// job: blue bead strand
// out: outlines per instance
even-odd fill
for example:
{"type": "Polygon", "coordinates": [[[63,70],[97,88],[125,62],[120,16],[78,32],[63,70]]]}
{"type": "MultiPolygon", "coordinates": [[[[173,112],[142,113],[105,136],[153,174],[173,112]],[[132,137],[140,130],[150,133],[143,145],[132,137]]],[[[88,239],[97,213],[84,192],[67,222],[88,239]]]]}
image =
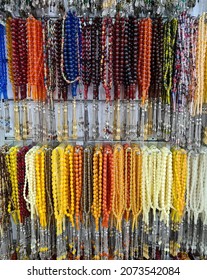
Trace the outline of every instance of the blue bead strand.
{"type": "Polygon", "coordinates": [[[0,25],[0,99],[3,95],[3,99],[6,100],[8,99],[7,90],[7,62],[6,58],[5,43],[5,28],[1,23],[0,25]]]}
{"type": "Polygon", "coordinates": [[[81,66],[80,68],[81,59],[80,61],[82,48],[81,41],[81,35],[80,22],[78,17],[76,16],[74,12],[70,11],[69,11],[65,19],[64,36],[64,46],[63,50],[64,64],[64,69],[66,80],[67,82],[71,84],[72,97],[73,96],[74,98],[77,94],[77,87],[79,82],[80,72],[81,66]]]}

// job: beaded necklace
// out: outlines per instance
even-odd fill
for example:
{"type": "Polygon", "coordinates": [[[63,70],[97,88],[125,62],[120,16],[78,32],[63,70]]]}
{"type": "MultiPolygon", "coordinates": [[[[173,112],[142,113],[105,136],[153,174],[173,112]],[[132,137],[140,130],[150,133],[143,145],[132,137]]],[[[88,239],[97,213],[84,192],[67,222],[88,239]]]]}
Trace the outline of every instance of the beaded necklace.
{"type": "Polygon", "coordinates": [[[43,44],[42,27],[42,23],[34,18],[30,16],[27,20],[27,25],[28,47],[28,92],[29,98],[32,94],[32,98],[36,101],[44,101],[46,97],[45,93],[44,78],[44,72],[43,49],[43,44]]]}
{"type": "Polygon", "coordinates": [[[78,84],[78,80],[80,79],[80,56],[81,52],[80,37],[80,27],[79,20],[75,13],[69,10],[68,14],[64,17],[63,22],[63,35],[62,33],[63,38],[62,61],[62,74],[64,79],[68,84],[72,84],[72,88],[71,89],[73,98],[74,97],[75,97],[77,93],[76,92],[78,84]]]}
{"type": "Polygon", "coordinates": [[[55,47],[55,59],[56,79],[56,88],[58,100],[58,104],[57,127],[57,138],[59,142],[60,142],[65,139],[65,140],[68,139],[68,124],[67,97],[67,84],[65,80],[63,79],[61,69],[61,59],[62,31],[62,19],[57,19],[54,24],[55,32],[54,45],[55,43],[54,49],[55,47]],[[62,106],[61,101],[64,100],[63,113],[63,120],[61,123],[61,112],[62,106]]]}
{"type": "Polygon", "coordinates": [[[125,212],[126,222],[127,220],[128,222],[131,209],[132,193],[132,149],[127,143],[124,147],[124,153],[125,151],[124,160],[124,166],[125,168],[124,173],[125,191],[125,212]]]}
{"type": "MultiPolygon", "coordinates": [[[[187,155],[185,150],[181,149],[174,149],[173,151],[172,149],[173,163],[173,179],[174,177],[172,188],[172,207],[171,212],[172,228],[172,232],[176,232],[181,233],[181,224],[184,212],[185,202],[185,195],[187,184],[187,155]]],[[[180,234],[174,236],[174,240],[171,241],[170,246],[170,253],[175,257],[180,246],[181,238],[180,234]]]]}
{"type": "Polygon", "coordinates": [[[10,148],[10,149],[7,156],[7,162],[8,168],[11,178],[12,193],[11,196],[12,200],[9,205],[8,208],[8,212],[11,213],[12,216],[15,223],[16,224],[20,222],[20,209],[18,192],[18,188],[17,169],[17,157],[18,147],[15,146],[15,147],[10,148]]]}
{"type": "Polygon", "coordinates": [[[11,257],[11,249],[9,249],[11,245],[12,240],[10,235],[11,231],[11,224],[10,215],[8,211],[8,207],[10,203],[11,199],[11,190],[12,188],[9,173],[9,167],[7,164],[6,154],[8,150],[8,147],[4,146],[0,148],[0,162],[1,166],[0,175],[0,210],[1,208],[0,215],[0,241],[1,239],[0,248],[1,258],[4,259],[10,259],[11,257]],[[9,241],[10,238],[10,242],[9,241]]]}
{"type": "Polygon", "coordinates": [[[172,192],[173,180],[172,159],[172,154],[170,150],[164,147],[161,150],[162,155],[161,174],[161,181],[160,200],[159,198],[160,204],[160,209],[161,213],[160,218],[160,222],[163,224],[160,232],[159,233],[160,238],[158,239],[160,240],[162,239],[161,244],[162,242],[162,249],[164,253],[164,258],[169,259],[169,243],[170,227],[169,229],[170,221],[170,213],[172,202],[172,192]],[[164,172],[165,170],[165,174],[164,176],[164,172]],[[163,175],[162,173],[163,170],[163,175]]]}
{"type": "Polygon", "coordinates": [[[4,100],[8,99],[7,92],[7,81],[6,76],[7,70],[6,61],[5,44],[5,37],[6,31],[5,33],[5,28],[1,23],[0,26],[0,43],[1,41],[0,48],[0,66],[1,64],[0,72],[0,92],[1,98],[6,99],[4,100]]]}
{"type": "Polygon", "coordinates": [[[124,56],[123,58],[124,50],[124,33],[125,27],[124,18],[121,18],[120,14],[117,14],[115,20],[114,26],[113,45],[113,70],[114,92],[114,99],[116,102],[114,110],[114,140],[120,140],[121,138],[121,123],[120,114],[121,106],[120,102],[121,96],[121,89],[124,83],[124,56]]]}
{"type": "Polygon", "coordinates": [[[64,240],[65,232],[65,195],[67,192],[68,184],[67,186],[67,181],[65,178],[66,174],[67,174],[65,169],[67,165],[66,166],[65,155],[65,146],[64,144],[60,144],[59,146],[52,151],[52,188],[54,207],[54,214],[56,221],[56,235],[57,241],[56,239],[57,249],[57,259],[65,259],[66,255],[66,246],[65,244],[66,240],[64,240]]]}
{"type": "Polygon", "coordinates": [[[124,171],[124,175],[125,195],[125,214],[124,225],[123,240],[125,245],[124,252],[125,250],[124,255],[125,259],[128,259],[129,255],[129,230],[130,224],[129,220],[131,212],[132,202],[132,191],[133,179],[133,175],[132,173],[133,169],[132,162],[133,164],[132,157],[132,148],[127,144],[125,144],[124,147],[124,167],[125,167],[124,171]]]}
{"type": "Polygon", "coordinates": [[[102,222],[103,228],[103,238],[104,236],[103,244],[103,248],[102,259],[108,259],[109,255],[108,244],[108,232],[109,220],[112,210],[113,200],[115,188],[114,168],[114,161],[113,148],[108,145],[104,147],[103,154],[103,186],[102,207],[102,214],[103,218],[102,222]]]}
{"type": "Polygon", "coordinates": [[[128,16],[130,17],[125,19],[125,34],[124,53],[125,73],[125,79],[126,93],[125,95],[127,99],[132,99],[132,101],[135,97],[135,93],[137,80],[137,76],[138,44],[138,22],[136,18],[132,16],[128,16]]]}
{"type": "Polygon", "coordinates": [[[48,249],[46,257],[48,259],[52,254],[53,256],[56,247],[55,240],[54,236],[56,231],[55,226],[54,210],[52,188],[52,151],[51,147],[49,147],[45,149],[45,178],[46,198],[46,203],[47,211],[46,209],[47,217],[47,225],[48,234],[46,238],[47,242],[48,249]]]}
{"type": "Polygon", "coordinates": [[[84,132],[85,140],[88,140],[89,133],[88,112],[88,106],[87,102],[88,96],[88,90],[91,83],[92,67],[92,60],[91,39],[91,24],[88,18],[83,17],[81,21],[82,21],[82,79],[84,87],[84,132]]]}
{"type": "Polygon", "coordinates": [[[164,85],[164,89],[163,100],[168,104],[170,104],[170,92],[172,84],[172,80],[173,62],[174,57],[173,54],[177,30],[178,23],[177,19],[173,19],[172,21],[167,21],[164,25],[164,79],[163,81],[164,85]]]}
{"type": "Polygon", "coordinates": [[[137,77],[138,50],[138,23],[137,19],[131,16],[130,17],[125,19],[125,32],[124,53],[125,87],[125,99],[130,100],[130,105],[128,102],[128,110],[126,130],[126,134],[130,139],[134,139],[136,134],[135,113],[135,104],[134,102],[136,89],[137,77]]]}
{"type": "Polygon", "coordinates": [[[38,247],[37,240],[37,232],[36,223],[37,215],[36,202],[37,182],[35,164],[35,157],[36,151],[40,148],[37,146],[35,146],[32,148],[26,153],[25,158],[25,166],[26,170],[24,188],[24,198],[27,203],[28,210],[30,211],[31,225],[31,252],[33,257],[35,258],[37,254],[38,247]]]}
{"type": "Polygon", "coordinates": [[[67,84],[71,84],[71,91],[73,99],[73,114],[72,137],[73,139],[77,139],[77,131],[76,108],[76,103],[77,89],[81,73],[80,74],[81,68],[81,63],[82,47],[81,36],[80,23],[79,19],[73,11],[69,10],[67,14],[63,19],[62,32],[62,48],[61,63],[61,67],[62,75],[67,84]]]}
{"type": "MultiPolygon", "coordinates": [[[[47,134],[46,136],[46,131],[48,131],[48,136],[50,140],[54,139],[55,137],[55,124],[54,93],[56,86],[56,60],[55,45],[56,35],[55,30],[55,24],[54,20],[44,19],[42,24],[43,24],[43,39],[44,61],[44,80],[47,97],[48,109],[48,117],[49,119],[48,126],[45,122],[45,116],[43,116],[43,120],[42,124],[43,128],[43,140],[46,140],[47,134]]],[[[46,108],[44,102],[43,107],[44,113],[46,108]]]]}
{"type": "Polygon", "coordinates": [[[205,14],[201,16],[199,20],[198,33],[198,38],[197,57],[196,65],[197,69],[197,76],[198,78],[196,91],[195,98],[195,111],[197,114],[201,114],[202,112],[202,108],[204,93],[204,72],[205,60],[206,46],[206,42],[205,37],[206,39],[206,34],[207,30],[205,20],[206,20],[206,16],[205,14]]]}
{"type": "Polygon", "coordinates": [[[101,68],[101,79],[105,92],[106,98],[105,111],[105,115],[106,119],[104,129],[104,138],[109,138],[110,134],[112,134],[112,132],[110,129],[110,125],[111,99],[111,92],[113,80],[113,44],[112,46],[113,38],[113,26],[112,19],[108,17],[107,17],[103,19],[102,26],[102,42],[101,40],[102,47],[101,68]],[[110,108],[109,105],[109,101],[110,103],[110,108]]]}
{"type": "Polygon", "coordinates": [[[6,29],[5,26],[2,24],[0,24],[0,98],[1,102],[0,106],[0,129],[2,129],[2,131],[5,127],[5,131],[6,133],[10,131],[10,125],[9,108],[7,90],[7,66],[6,59],[5,40],[6,29]],[[4,102],[4,109],[5,113],[4,120],[3,119],[3,104],[2,102],[4,102]]]}
{"type": "Polygon", "coordinates": [[[19,109],[18,103],[16,102],[18,99],[17,90],[15,86],[14,78],[13,63],[13,51],[12,40],[11,21],[13,19],[9,18],[8,17],[6,24],[7,45],[7,49],[8,55],[7,53],[8,61],[8,67],[9,77],[12,87],[12,92],[13,90],[15,104],[14,109],[14,116],[15,114],[14,121],[15,121],[14,126],[14,133],[15,139],[19,139],[19,141],[21,137],[20,136],[19,109]]]}
{"type": "Polygon", "coordinates": [[[41,257],[41,259],[47,259],[49,248],[48,239],[47,241],[48,231],[48,226],[47,221],[48,223],[47,214],[47,199],[46,178],[45,174],[46,162],[46,152],[47,146],[43,146],[36,151],[35,155],[35,159],[36,181],[36,206],[37,214],[39,221],[40,224],[39,229],[39,240],[40,244],[38,249],[41,257]]]}
{"type": "Polygon", "coordinates": [[[141,170],[142,162],[142,155],[141,151],[139,147],[135,145],[135,146],[132,147],[133,169],[133,176],[132,195],[132,213],[133,217],[132,226],[132,230],[134,230],[138,225],[138,218],[141,213],[142,207],[141,185],[142,179],[142,174],[141,170]]]}
{"type": "Polygon", "coordinates": [[[149,18],[145,19],[144,19],[139,22],[139,41],[138,62],[138,85],[139,97],[142,101],[142,109],[140,127],[140,136],[143,141],[146,134],[145,119],[146,102],[148,98],[148,91],[150,86],[151,74],[150,63],[151,59],[151,55],[152,33],[152,20],[149,18]]]}
{"type": "Polygon", "coordinates": [[[24,140],[28,138],[29,133],[28,120],[28,108],[26,100],[27,96],[27,59],[28,55],[27,42],[27,31],[26,20],[22,19],[19,19],[18,25],[18,38],[19,46],[20,66],[21,74],[20,72],[21,77],[20,82],[20,95],[22,100],[23,98],[22,105],[22,137],[24,140]]]}
{"type": "Polygon", "coordinates": [[[172,19],[171,21],[167,21],[164,25],[164,60],[163,69],[164,73],[163,80],[163,92],[162,99],[165,104],[165,112],[163,128],[164,135],[163,135],[166,141],[168,141],[170,136],[170,101],[171,103],[170,93],[172,86],[173,76],[172,78],[173,73],[174,53],[175,44],[176,40],[178,24],[178,20],[176,19],[172,19]]]}
{"type": "Polygon", "coordinates": [[[12,50],[12,67],[14,79],[14,82],[16,90],[16,98],[17,100],[26,98],[26,94],[27,74],[27,58],[26,27],[26,20],[20,19],[11,19],[11,28],[12,50]]]}
{"type": "Polygon", "coordinates": [[[25,156],[29,149],[30,148],[26,146],[18,150],[17,157],[17,167],[18,187],[18,193],[20,216],[20,234],[19,232],[20,238],[20,243],[19,241],[20,250],[19,248],[20,259],[28,259],[27,242],[28,235],[27,230],[27,225],[29,220],[30,214],[27,208],[27,206],[26,202],[24,198],[24,193],[25,173],[26,173],[25,166],[25,156]]]}
{"type": "Polygon", "coordinates": [[[113,200],[112,212],[116,222],[116,237],[114,256],[115,259],[123,259],[122,245],[122,230],[121,232],[122,224],[122,219],[125,209],[125,195],[124,174],[124,151],[123,147],[119,144],[116,144],[114,148],[114,164],[115,170],[114,168],[115,184],[115,190],[113,200]]]}
{"type": "Polygon", "coordinates": [[[101,79],[100,71],[101,51],[101,47],[102,49],[101,42],[101,36],[102,28],[101,30],[102,23],[102,19],[99,17],[95,17],[92,22],[91,31],[91,55],[92,53],[91,60],[92,77],[93,93],[93,99],[98,99],[98,95],[99,87],[101,79]]]}
{"type": "Polygon", "coordinates": [[[91,249],[91,230],[90,225],[91,227],[90,216],[92,208],[92,191],[93,187],[92,172],[92,165],[93,167],[92,161],[92,157],[93,149],[91,146],[87,146],[84,150],[84,161],[83,182],[83,206],[84,222],[85,230],[84,249],[84,253],[85,259],[90,259],[91,249]]]}
{"type": "Polygon", "coordinates": [[[162,18],[157,18],[152,21],[152,42],[151,63],[151,81],[149,93],[149,97],[158,99],[157,98],[161,96],[162,90],[163,70],[163,22],[162,18]]]}
{"type": "Polygon", "coordinates": [[[148,122],[148,135],[150,135],[152,131],[154,138],[158,133],[158,128],[161,127],[161,117],[159,120],[156,115],[161,116],[161,97],[162,93],[163,75],[163,42],[164,30],[163,28],[164,26],[162,18],[158,18],[153,20],[152,25],[152,42],[151,65],[151,82],[150,86],[149,93],[150,100],[149,109],[153,109],[153,114],[149,111],[148,116],[149,117],[148,122]],[[151,115],[151,120],[150,118],[151,115]]]}
{"type": "MultiPolygon", "coordinates": [[[[34,117],[33,119],[34,121],[32,125],[32,120],[29,120],[31,127],[33,124],[33,136],[34,140],[41,140],[43,135],[43,128],[41,124],[42,119],[41,117],[43,114],[42,105],[46,100],[46,92],[44,82],[44,67],[43,44],[43,40],[42,23],[31,16],[27,20],[27,31],[28,53],[28,65],[27,69],[28,89],[28,96],[29,100],[33,99],[36,103],[34,107],[34,117]]],[[[32,113],[29,113],[31,118],[32,113]]]]}
{"type": "Polygon", "coordinates": [[[103,208],[103,225],[104,227],[108,227],[109,218],[112,210],[113,199],[114,195],[114,159],[113,152],[112,148],[108,145],[104,147],[103,154],[103,208]]]}
{"type": "Polygon", "coordinates": [[[20,80],[21,80],[20,73],[21,72],[20,67],[20,59],[18,47],[16,42],[18,41],[18,32],[17,27],[18,29],[18,24],[16,20],[14,19],[10,19],[11,36],[11,40],[12,56],[11,58],[12,64],[13,80],[15,88],[14,97],[15,103],[14,110],[15,114],[15,118],[16,124],[14,125],[15,127],[15,138],[20,141],[21,137],[20,123],[19,108],[19,102],[20,98],[21,98],[19,94],[20,80]]]}
{"type": "Polygon", "coordinates": [[[101,44],[102,26],[102,18],[100,17],[96,17],[92,19],[91,34],[91,69],[92,73],[91,80],[93,87],[93,110],[92,131],[92,135],[93,139],[97,139],[99,136],[99,129],[98,110],[98,103],[97,101],[99,97],[99,88],[101,80],[101,52],[102,48],[101,44]]]}
{"type": "Polygon", "coordinates": [[[151,56],[152,33],[152,20],[149,18],[145,19],[144,19],[139,22],[139,44],[138,65],[138,78],[139,96],[142,100],[143,105],[147,99],[148,95],[148,91],[150,86],[151,74],[150,66],[151,56]]]}
{"type": "Polygon", "coordinates": [[[190,58],[189,60],[190,52],[190,40],[191,38],[190,33],[191,19],[189,15],[184,13],[179,16],[178,21],[178,27],[175,58],[174,68],[173,83],[172,94],[173,114],[177,113],[177,124],[175,124],[176,117],[173,118],[174,122],[172,128],[171,137],[177,141],[177,142],[181,141],[181,143],[185,144],[183,139],[186,134],[184,130],[187,126],[185,123],[185,115],[186,117],[185,109],[185,105],[187,101],[188,97],[190,76],[190,58]]]}
{"type": "Polygon", "coordinates": [[[135,143],[132,147],[132,192],[131,213],[132,214],[131,221],[131,226],[130,247],[130,259],[137,259],[138,255],[138,220],[140,216],[142,209],[142,197],[141,193],[142,175],[142,153],[139,147],[139,146],[135,145],[135,143]]]}
{"type": "Polygon", "coordinates": [[[91,64],[92,60],[91,43],[91,25],[89,19],[90,18],[84,18],[84,16],[81,20],[82,26],[82,79],[84,86],[84,99],[87,100],[88,96],[88,89],[91,83],[92,66],[91,64]]]}
{"type": "Polygon", "coordinates": [[[40,222],[40,226],[44,229],[46,226],[46,204],[45,185],[45,174],[44,170],[45,166],[45,162],[44,147],[42,147],[36,152],[35,159],[35,164],[37,183],[36,181],[37,186],[36,193],[36,203],[37,211],[39,218],[40,222]]]}
{"type": "Polygon", "coordinates": [[[191,58],[189,62],[190,71],[189,92],[188,96],[189,112],[189,128],[187,138],[188,149],[192,148],[193,138],[193,133],[194,127],[193,120],[194,112],[193,112],[195,101],[195,95],[197,83],[197,70],[196,63],[198,39],[198,22],[197,18],[192,18],[190,24],[190,58],[191,58]]]}
{"type": "Polygon", "coordinates": [[[188,225],[191,222],[192,227],[193,231],[192,241],[190,246],[194,254],[196,251],[196,247],[199,224],[199,216],[204,212],[205,206],[205,186],[204,186],[206,178],[205,177],[206,151],[201,149],[200,153],[192,152],[189,156],[189,161],[188,163],[190,168],[188,170],[189,174],[188,174],[187,197],[186,201],[188,208],[187,206],[188,218],[188,225]],[[191,217],[191,221],[190,220],[191,217]]]}
{"type": "Polygon", "coordinates": [[[74,165],[77,171],[75,173],[75,218],[76,226],[77,244],[76,255],[76,259],[80,259],[80,227],[81,209],[81,203],[82,191],[83,183],[82,185],[83,179],[83,147],[79,146],[75,146],[74,157],[74,165]]]}
{"type": "Polygon", "coordinates": [[[195,96],[194,115],[196,115],[195,126],[195,145],[196,147],[200,147],[201,141],[201,135],[202,119],[201,114],[202,116],[203,105],[205,93],[205,65],[206,45],[207,43],[206,38],[207,34],[206,19],[206,14],[204,14],[199,18],[198,31],[198,36],[197,51],[196,60],[197,80],[197,84],[195,94],[195,96]]]}
{"type": "Polygon", "coordinates": [[[23,193],[24,189],[25,175],[25,156],[29,149],[27,146],[25,146],[18,151],[17,156],[17,164],[18,182],[18,192],[20,207],[20,220],[23,225],[25,223],[25,219],[29,216],[29,213],[26,205],[26,201],[24,199],[23,193]]]}
{"type": "Polygon", "coordinates": [[[95,234],[95,250],[94,257],[95,259],[99,259],[99,253],[100,255],[99,246],[99,221],[101,216],[102,208],[102,190],[103,170],[103,162],[102,147],[96,146],[94,151],[93,160],[93,194],[92,213],[94,218],[95,234]]]}
{"type": "Polygon", "coordinates": [[[65,205],[65,215],[69,217],[72,227],[74,227],[74,223],[75,203],[75,195],[74,176],[74,147],[69,145],[68,145],[65,150],[65,160],[68,165],[67,167],[66,165],[66,172],[64,173],[65,179],[65,180],[69,186],[70,187],[67,187],[65,191],[66,191],[64,198],[67,201],[64,201],[65,205]]]}
{"type": "Polygon", "coordinates": [[[152,205],[151,198],[152,198],[152,194],[153,178],[153,154],[148,147],[144,146],[142,149],[142,155],[143,153],[142,160],[142,206],[143,210],[142,231],[142,238],[141,242],[143,246],[141,253],[147,259],[149,259],[149,249],[147,243],[148,243],[149,227],[149,217],[150,209],[152,205]]]}

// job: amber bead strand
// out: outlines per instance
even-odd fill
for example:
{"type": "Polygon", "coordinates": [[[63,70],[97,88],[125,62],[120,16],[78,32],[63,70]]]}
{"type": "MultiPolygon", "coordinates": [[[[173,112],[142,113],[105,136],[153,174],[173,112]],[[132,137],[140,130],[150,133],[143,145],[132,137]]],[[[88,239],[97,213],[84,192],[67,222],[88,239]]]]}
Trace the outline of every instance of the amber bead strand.
{"type": "Polygon", "coordinates": [[[12,90],[14,95],[14,100],[17,100],[18,97],[17,94],[14,82],[13,66],[12,59],[12,44],[11,27],[11,18],[8,18],[6,22],[6,28],[7,44],[7,48],[8,66],[8,73],[10,81],[12,86],[12,90]]]}
{"type": "Polygon", "coordinates": [[[102,259],[107,259],[109,258],[108,237],[108,231],[109,221],[112,211],[113,201],[115,188],[114,165],[114,158],[112,146],[108,145],[104,147],[103,154],[103,191],[102,189],[103,194],[102,199],[102,214],[103,219],[102,221],[103,231],[104,241],[103,239],[102,259]]]}
{"type": "Polygon", "coordinates": [[[94,258],[99,260],[100,256],[100,251],[99,247],[100,239],[99,241],[100,235],[99,231],[100,227],[99,222],[101,217],[102,211],[102,188],[103,164],[103,160],[102,147],[98,146],[96,146],[94,151],[93,160],[93,197],[92,210],[92,214],[94,218],[95,235],[94,254],[94,258]]]}
{"type": "Polygon", "coordinates": [[[65,153],[66,163],[66,167],[67,173],[66,177],[68,188],[64,191],[66,192],[65,196],[66,202],[66,216],[68,216],[72,225],[73,228],[74,226],[74,222],[75,204],[75,193],[74,174],[74,147],[69,145],[70,146],[67,146],[65,153]]]}
{"type": "Polygon", "coordinates": [[[124,169],[125,167],[124,173],[125,191],[125,216],[127,223],[129,220],[131,210],[132,194],[132,148],[127,144],[125,144],[124,147],[124,169]]]}
{"type": "Polygon", "coordinates": [[[28,48],[28,62],[27,66],[28,76],[28,97],[31,98],[32,88],[32,82],[34,78],[34,73],[32,67],[34,59],[34,55],[33,48],[34,40],[33,35],[34,21],[30,18],[28,18],[27,21],[27,30],[28,48]]]}
{"type": "Polygon", "coordinates": [[[103,154],[103,197],[102,201],[103,207],[102,205],[103,213],[103,220],[102,224],[104,227],[108,227],[109,218],[111,214],[113,202],[114,193],[115,189],[114,167],[114,159],[113,150],[111,146],[108,145],[104,147],[103,154]]]}
{"type": "Polygon", "coordinates": [[[30,16],[27,20],[27,24],[28,44],[28,69],[29,73],[28,86],[31,91],[33,99],[37,101],[45,101],[46,97],[46,95],[44,83],[44,73],[43,52],[43,43],[42,24],[41,22],[37,20],[30,16]]]}
{"type": "Polygon", "coordinates": [[[151,54],[152,34],[152,20],[149,18],[140,21],[139,26],[139,47],[138,68],[138,76],[139,96],[142,98],[142,102],[144,105],[148,97],[148,91],[150,86],[151,74],[151,64],[150,66],[151,60],[151,54]]]}
{"type": "Polygon", "coordinates": [[[93,202],[92,204],[93,214],[95,222],[95,228],[97,232],[99,229],[99,220],[101,216],[102,208],[102,183],[103,169],[103,165],[102,167],[103,162],[102,158],[103,158],[102,152],[102,148],[98,146],[95,149],[93,157],[93,202]]]}
{"type": "Polygon", "coordinates": [[[81,201],[82,191],[83,173],[83,149],[81,146],[77,146],[75,147],[74,156],[74,162],[75,180],[75,208],[76,226],[79,231],[80,226],[81,210],[81,201]]]}
{"type": "Polygon", "coordinates": [[[118,144],[114,146],[114,152],[115,180],[115,190],[113,199],[113,203],[112,210],[113,214],[116,219],[116,226],[118,231],[121,231],[121,227],[122,219],[125,209],[125,197],[124,178],[124,150],[122,146],[118,144]]]}

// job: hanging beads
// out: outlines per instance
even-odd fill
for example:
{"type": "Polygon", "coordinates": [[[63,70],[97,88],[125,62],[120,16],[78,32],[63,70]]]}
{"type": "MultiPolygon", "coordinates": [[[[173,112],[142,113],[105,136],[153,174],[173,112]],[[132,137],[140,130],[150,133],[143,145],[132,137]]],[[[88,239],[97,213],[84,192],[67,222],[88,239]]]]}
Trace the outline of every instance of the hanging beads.
{"type": "Polygon", "coordinates": [[[5,37],[6,27],[8,31],[8,24],[7,24],[5,29],[5,26],[2,24],[0,24],[0,43],[1,41],[0,48],[0,66],[1,64],[0,71],[0,98],[1,102],[0,107],[0,129],[3,130],[4,130],[5,127],[5,132],[7,133],[11,130],[10,125],[9,106],[8,102],[7,85],[7,68],[6,53],[5,44],[6,46],[5,40],[6,38],[5,37]],[[4,104],[4,117],[3,114],[3,105],[2,101],[6,102],[4,104]]]}
{"type": "Polygon", "coordinates": [[[13,241],[12,237],[10,235],[12,228],[11,220],[10,219],[10,215],[8,211],[10,203],[11,203],[11,195],[12,189],[11,182],[9,174],[9,168],[7,155],[8,149],[9,148],[5,146],[0,148],[0,164],[1,162],[0,179],[1,183],[0,184],[0,210],[1,208],[0,215],[0,247],[1,259],[10,259],[11,257],[11,244],[13,241]]]}
{"type": "Polygon", "coordinates": [[[121,106],[120,102],[121,96],[121,89],[124,83],[124,60],[123,56],[124,52],[124,18],[121,18],[120,14],[117,14],[115,19],[114,28],[114,34],[113,55],[113,69],[114,91],[114,99],[116,102],[114,110],[114,140],[120,140],[121,138],[121,121],[120,116],[121,106]]]}
{"type": "Polygon", "coordinates": [[[147,127],[145,125],[145,113],[148,97],[148,91],[150,86],[151,74],[151,64],[150,66],[151,59],[151,55],[152,33],[152,21],[149,17],[148,19],[144,19],[139,22],[139,43],[138,64],[138,87],[139,97],[142,101],[141,119],[140,126],[140,137],[143,141],[146,136],[146,131],[147,127]]]}
{"type": "Polygon", "coordinates": [[[107,103],[111,102],[111,93],[113,78],[112,80],[113,70],[113,48],[112,44],[113,36],[113,30],[112,19],[107,17],[103,19],[102,26],[102,43],[101,41],[102,47],[101,69],[101,80],[105,91],[106,99],[105,110],[106,120],[104,130],[104,138],[108,139],[110,135],[111,134],[112,134],[110,123],[111,103],[110,105],[107,103]]]}

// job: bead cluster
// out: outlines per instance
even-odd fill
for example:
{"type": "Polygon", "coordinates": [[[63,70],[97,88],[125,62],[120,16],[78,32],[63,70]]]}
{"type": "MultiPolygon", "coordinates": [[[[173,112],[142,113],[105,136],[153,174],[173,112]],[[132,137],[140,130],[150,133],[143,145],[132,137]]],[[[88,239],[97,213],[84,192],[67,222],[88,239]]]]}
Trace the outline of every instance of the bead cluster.
{"type": "MultiPolygon", "coordinates": [[[[3,229],[4,235],[0,237],[7,236],[7,231],[1,221],[5,221],[8,227],[12,226],[9,216],[14,220],[17,231],[21,232],[19,241],[21,250],[17,254],[18,258],[36,258],[38,254],[43,259],[54,257],[58,259],[77,259],[84,258],[106,259],[110,258],[121,259],[156,258],[157,249],[164,259],[176,257],[182,248],[200,252],[204,257],[207,251],[204,240],[199,248],[196,236],[201,233],[205,239],[206,215],[206,169],[207,151],[203,148],[200,153],[188,152],[183,149],[163,147],[159,149],[155,146],[121,145],[91,146],[84,147],[61,144],[54,149],[45,146],[1,148],[0,158],[2,166],[1,179],[4,185],[1,184],[0,202],[2,206],[0,224],[3,229]],[[31,255],[28,256],[27,246],[31,247],[31,255]]],[[[6,253],[9,259],[9,246],[6,253]]]]}

